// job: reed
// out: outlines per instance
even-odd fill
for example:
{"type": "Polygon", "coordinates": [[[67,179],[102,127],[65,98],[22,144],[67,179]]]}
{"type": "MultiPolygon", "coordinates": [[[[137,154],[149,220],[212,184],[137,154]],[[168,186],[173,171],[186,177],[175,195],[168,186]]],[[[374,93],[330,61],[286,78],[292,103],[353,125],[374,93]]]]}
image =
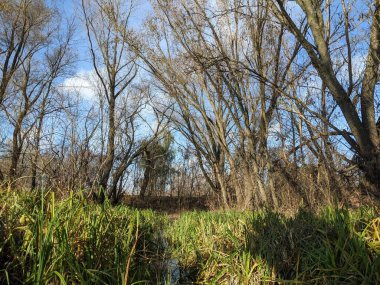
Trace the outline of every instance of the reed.
{"type": "Polygon", "coordinates": [[[193,281],[197,283],[208,284],[366,284],[377,284],[380,279],[380,264],[379,239],[380,221],[379,216],[374,209],[364,208],[354,211],[343,209],[326,208],[318,214],[303,210],[293,217],[289,217],[269,211],[263,211],[254,213],[222,212],[213,213],[209,212],[197,212],[183,214],[166,232],[173,248],[173,254],[179,261],[184,271],[192,272],[195,277],[193,281]]]}
{"type": "Polygon", "coordinates": [[[102,206],[94,204],[85,199],[80,192],[76,194],[71,193],[70,197],[60,201],[55,201],[54,192],[42,193],[35,195],[7,191],[1,193],[0,224],[1,224],[0,257],[1,270],[0,275],[0,283],[21,284],[122,284],[154,280],[156,276],[149,263],[149,255],[153,256],[158,249],[156,242],[157,237],[156,232],[167,222],[165,217],[148,210],[140,211],[121,206],[111,207],[107,202],[102,206]]]}
{"type": "Polygon", "coordinates": [[[177,220],[170,222],[167,216],[150,210],[135,210],[122,205],[114,207],[107,202],[102,205],[95,204],[84,197],[82,192],[72,193],[67,198],[57,200],[53,192],[25,192],[8,190],[0,190],[0,284],[164,284],[192,282],[199,284],[377,284],[380,279],[380,220],[378,211],[369,207],[356,210],[338,209],[327,207],[317,214],[303,209],[291,217],[267,210],[255,212],[222,211],[216,212],[184,212],[177,220]]]}

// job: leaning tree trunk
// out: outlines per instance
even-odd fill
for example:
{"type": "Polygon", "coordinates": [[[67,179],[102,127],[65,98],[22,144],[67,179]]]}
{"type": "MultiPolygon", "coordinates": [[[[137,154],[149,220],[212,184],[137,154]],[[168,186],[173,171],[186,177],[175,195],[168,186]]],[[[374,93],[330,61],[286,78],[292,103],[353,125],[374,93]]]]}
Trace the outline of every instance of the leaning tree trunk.
{"type": "MultiPolygon", "coordinates": [[[[308,54],[312,64],[317,71],[322,81],[329,90],[333,98],[339,107],[349,127],[354,139],[344,131],[341,132],[345,139],[357,153],[361,160],[358,164],[365,175],[369,188],[374,195],[380,197],[380,134],[376,125],[374,93],[378,77],[380,62],[380,0],[373,1],[374,7],[372,18],[371,30],[369,38],[369,45],[363,79],[361,83],[360,105],[360,109],[356,108],[356,103],[350,98],[351,93],[350,89],[345,90],[341,83],[337,77],[331,57],[331,51],[325,38],[326,24],[325,26],[323,11],[320,2],[311,0],[307,1],[296,0],[307,17],[307,21],[315,44],[313,45],[297,26],[287,11],[282,0],[274,0],[269,3],[274,13],[280,21],[286,25],[289,30],[296,38],[300,43],[308,54]]],[[[345,32],[346,39],[349,36],[348,31],[345,32]]]]}
{"type": "Polygon", "coordinates": [[[21,131],[21,124],[24,116],[21,114],[18,119],[15,126],[13,133],[12,143],[11,164],[9,171],[9,177],[10,181],[11,181],[15,180],[17,176],[17,172],[18,164],[21,153],[21,151],[22,147],[21,147],[19,139],[21,131]]]}
{"type": "Polygon", "coordinates": [[[140,196],[143,197],[146,195],[146,192],[148,188],[150,180],[151,180],[151,174],[153,165],[153,161],[151,157],[151,154],[149,150],[145,150],[145,157],[146,157],[144,174],[142,183],[140,191],[140,196]]]}

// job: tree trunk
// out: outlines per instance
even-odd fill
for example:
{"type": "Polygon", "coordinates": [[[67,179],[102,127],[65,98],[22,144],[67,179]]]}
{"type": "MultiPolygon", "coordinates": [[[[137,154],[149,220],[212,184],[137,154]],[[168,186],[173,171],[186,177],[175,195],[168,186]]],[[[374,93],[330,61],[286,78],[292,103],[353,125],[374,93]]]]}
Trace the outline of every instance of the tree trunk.
{"type": "Polygon", "coordinates": [[[374,104],[374,95],[380,61],[380,0],[374,0],[374,12],[372,18],[370,41],[364,74],[361,86],[360,102],[361,104],[360,110],[358,110],[349,95],[339,81],[333,68],[330,51],[324,35],[325,27],[323,13],[319,3],[322,2],[312,1],[305,1],[297,0],[297,2],[305,13],[307,17],[307,21],[311,30],[315,47],[310,42],[299,29],[286,10],[283,1],[276,0],[277,6],[272,4],[272,9],[278,17],[288,28],[302,45],[308,54],[314,67],[325,85],[330,91],[334,99],[340,108],[355,139],[355,141],[349,136],[344,136],[347,141],[358,153],[362,160],[359,165],[365,174],[370,189],[376,196],[380,196],[380,137],[376,127],[374,104]]]}
{"type": "Polygon", "coordinates": [[[146,195],[146,191],[148,188],[151,176],[152,166],[153,160],[152,162],[151,154],[149,150],[145,150],[146,159],[145,164],[146,164],[145,167],[143,179],[140,191],[140,196],[143,197],[146,195]]]}
{"type": "Polygon", "coordinates": [[[222,174],[217,164],[215,167],[216,178],[219,185],[223,206],[224,209],[228,209],[230,208],[228,196],[226,184],[223,175],[223,171],[222,174]]]}
{"type": "Polygon", "coordinates": [[[108,183],[110,175],[113,165],[114,161],[115,149],[115,131],[116,133],[115,126],[115,99],[111,94],[110,97],[109,105],[108,124],[109,122],[108,139],[107,152],[106,157],[102,164],[101,175],[99,186],[104,190],[102,191],[107,191],[108,183]]]}
{"type": "MultiPolygon", "coordinates": [[[[37,185],[37,178],[36,180],[37,174],[37,168],[38,160],[40,153],[40,144],[42,128],[43,125],[44,111],[42,110],[40,115],[38,124],[37,128],[36,141],[35,151],[32,163],[32,171],[31,175],[32,177],[31,186],[31,190],[35,189],[37,185]]],[[[43,105],[42,108],[43,110],[45,105],[43,105]]]]}
{"type": "Polygon", "coordinates": [[[19,118],[15,126],[13,133],[12,143],[11,164],[9,171],[9,177],[10,181],[12,181],[16,178],[17,174],[18,162],[20,157],[21,151],[21,146],[19,140],[20,133],[21,131],[21,126],[22,118],[20,115],[19,118]]]}

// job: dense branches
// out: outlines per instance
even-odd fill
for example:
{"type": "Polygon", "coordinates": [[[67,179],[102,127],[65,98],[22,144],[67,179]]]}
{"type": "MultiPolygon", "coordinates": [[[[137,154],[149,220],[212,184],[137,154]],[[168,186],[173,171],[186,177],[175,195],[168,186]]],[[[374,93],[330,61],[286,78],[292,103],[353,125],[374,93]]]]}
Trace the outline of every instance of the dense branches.
{"type": "Polygon", "coordinates": [[[29,185],[33,188],[48,186],[61,189],[85,188],[102,202],[107,195],[116,204],[125,192],[142,195],[206,194],[221,207],[249,208],[270,205],[276,208],[302,203],[311,206],[349,198],[357,191],[379,195],[380,165],[379,95],[377,89],[380,49],[380,4],[377,0],[364,8],[362,1],[330,0],[326,1],[234,0],[152,0],[152,11],[142,27],[136,27],[133,15],[139,7],[134,1],[82,0],[79,5],[82,21],[76,24],[86,39],[89,70],[68,74],[73,65],[72,46],[75,28],[71,21],[64,22],[58,10],[43,0],[2,1],[0,19],[0,119],[0,138],[1,154],[0,179],[12,184],[29,185]],[[89,90],[68,86],[68,82],[83,82],[89,90]],[[84,73],[88,76],[84,79],[79,76],[84,73]]]}

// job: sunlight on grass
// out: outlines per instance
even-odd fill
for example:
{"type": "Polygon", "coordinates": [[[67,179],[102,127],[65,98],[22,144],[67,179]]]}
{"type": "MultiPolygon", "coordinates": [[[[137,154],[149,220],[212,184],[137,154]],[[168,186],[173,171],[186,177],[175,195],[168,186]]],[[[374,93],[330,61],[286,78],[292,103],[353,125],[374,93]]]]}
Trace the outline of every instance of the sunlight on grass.
{"type": "Polygon", "coordinates": [[[123,206],[112,207],[107,203],[101,206],[90,203],[82,197],[80,193],[58,202],[55,201],[53,191],[39,195],[30,195],[30,193],[1,193],[0,219],[1,223],[0,258],[3,265],[1,276],[1,283],[8,279],[12,280],[11,284],[69,284],[73,283],[88,284],[124,284],[137,281],[154,279],[149,264],[149,255],[153,255],[156,250],[155,240],[158,229],[166,222],[165,217],[148,210],[143,211],[133,210],[123,206]]]}
{"type": "Polygon", "coordinates": [[[107,201],[103,206],[89,201],[79,192],[57,202],[53,192],[42,193],[18,192],[7,190],[0,193],[0,284],[172,284],[169,282],[193,282],[197,284],[270,284],[277,283],[340,284],[375,284],[380,278],[380,265],[379,244],[380,222],[378,213],[369,207],[356,210],[326,208],[317,214],[301,209],[293,218],[266,210],[256,212],[184,212],[177,220],[170,222],[167,216],[148,210],[135,210],[121,205],[113,208],[107,201]]]}
{"type": "Polygon", "coordinates": [[[195,212],[182,215],[167,231],[167,235],[173,246],[173,255],[178,258],[182,266],[197,275],[196,282],[210,284],[257,284],[278,282],[283,283],[332,284],[375,284],[380,278],[380,258],[378,247],[379,218],[373,209],[363,209],[354,212],[326,208],[318,215],[302,210],[294,217],[288,217],[268,211],[253,213],[248,212],[244,213],[231,212],[225,213],[195,212]]]}

